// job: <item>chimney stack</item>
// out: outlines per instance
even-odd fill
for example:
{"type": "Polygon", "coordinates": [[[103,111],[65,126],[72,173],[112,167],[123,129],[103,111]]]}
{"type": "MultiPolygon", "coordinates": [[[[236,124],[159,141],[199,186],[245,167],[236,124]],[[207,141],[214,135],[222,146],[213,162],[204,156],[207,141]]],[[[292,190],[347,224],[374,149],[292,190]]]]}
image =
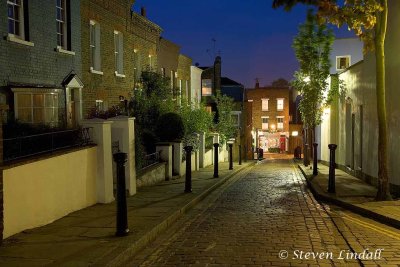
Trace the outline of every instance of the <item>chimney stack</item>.
{"type": "Polygon", "coordinates": [[[256,80],[255,88],[258,89],[259,87],[259,79],[258,78],[254,79],[256,80]]]}
{"type": "Polygon", "coordinates": [[[144,17],[146,17],[146,11],[145,7],[142,6],[141,9],[141,15],[144,17]]]}

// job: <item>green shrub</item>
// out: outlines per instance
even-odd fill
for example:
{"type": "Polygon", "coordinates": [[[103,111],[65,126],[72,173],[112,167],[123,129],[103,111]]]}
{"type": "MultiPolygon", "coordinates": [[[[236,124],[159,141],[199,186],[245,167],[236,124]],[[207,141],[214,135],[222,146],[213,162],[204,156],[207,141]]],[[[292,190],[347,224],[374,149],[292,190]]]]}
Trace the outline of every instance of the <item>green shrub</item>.
{"type": "Polygon", "coordinates": [[[160,116],[157,122],[156,131],[157,134],[160,140],[161,141],[166,142],[171,141],[180,140],[184,137],[185,131],[184,125],[181,116],[176,113],[170,112],[164,114],[160,116]]]}

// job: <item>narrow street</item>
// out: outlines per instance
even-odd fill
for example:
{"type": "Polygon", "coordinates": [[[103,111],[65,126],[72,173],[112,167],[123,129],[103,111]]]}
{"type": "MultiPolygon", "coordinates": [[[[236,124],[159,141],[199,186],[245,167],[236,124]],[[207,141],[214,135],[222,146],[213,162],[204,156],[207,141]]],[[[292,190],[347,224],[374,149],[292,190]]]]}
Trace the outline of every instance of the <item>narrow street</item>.
{"type": "Polygon", "coordinates": [[[291,160],[270,160],[264,161],[232,178],[226,185],[217,190],[173,226],[163,235],[159,237],[149,246],[127,262],[127,266],[400,266],[400,231],[383,225],[330,205],[320,205],[307,188],[305,181],[291,160]]]}

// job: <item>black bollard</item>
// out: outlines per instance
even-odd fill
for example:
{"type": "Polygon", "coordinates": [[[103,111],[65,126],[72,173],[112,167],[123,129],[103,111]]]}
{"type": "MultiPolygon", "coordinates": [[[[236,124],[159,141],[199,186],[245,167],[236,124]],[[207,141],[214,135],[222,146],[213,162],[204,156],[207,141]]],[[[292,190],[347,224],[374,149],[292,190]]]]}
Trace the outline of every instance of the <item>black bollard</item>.
{"type": "Polygon", "coordinates": [[[238,149],[239,147],[239,163],[237,164],[241,165],[242,163],[242,155],[241,146],[240,143],[238,149]]]}
{"type": "Polygon", "coordinates": [[[244,157],[244,161],[247,162],[247,156],[248,150],[247,149],[247,145],[244,146],[245,153],[244,157]]]}
{"type": "Polygon", "coordinates": [[[233,154],[232,152],[233,144],[228,144],[229,146],[229,170],[233,170],[233,157],[232,153],[233,154]]]}
{"type": "Polygon", "coordinates": [[[117,229],[116,232],[116,236],[126,236],[129,232],[127,214],[126,188],[125,181],[125,163],[127,160],[127,154],[122,152],[118,152],[113,155],[113,158],[117,165],[117,215],[116,219],[117,221],[116,225],[117,229]]]}
{"type": "Polygon", "coordinates": [[[213,144],[214,146],[214,178],[218,178],[219,177],[218,174],[218,163],[219,147],[219,143],[215,143],[213,144]]]}
{"type": "Polygon", "coordinates": [[[318,143],[313,143],[313,150],[314,148],[313,157],[313,174],[314,176],[318,175],[317,164],[317,151],[318,143]]]}
{"type": "Polygon", "coordinates": [[[191,154],[193,147],[191,146],[186,146],[184,147],[186,154],[186,165],[185,184],[185,188],[184,192],[187,193],[191,193],[192,191],[192,185],[191,166],[191,154]]]}
{"type": "Polygon", "coordinates": [[[309,150],[308,146],[310,145],[306,144],[304,146],[304,165],[307,166],[308,166],[310,162],[309,161],[309,150]]]}
{"type": "Polygon", "coordinates": [[[328,146],[330,150],[330,158],[329,171],[328,190],[329,193],[335,193],[335,169],[336,165],[335,160],[335,151],[337,147],[337,145],[335,144],[329,144],[328,146]]]}

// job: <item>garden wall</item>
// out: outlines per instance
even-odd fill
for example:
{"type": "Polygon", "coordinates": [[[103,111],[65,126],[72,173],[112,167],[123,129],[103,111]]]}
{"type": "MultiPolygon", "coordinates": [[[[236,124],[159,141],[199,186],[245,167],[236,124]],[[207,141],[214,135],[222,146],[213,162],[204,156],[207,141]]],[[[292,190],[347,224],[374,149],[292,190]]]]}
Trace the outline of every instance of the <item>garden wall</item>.
{"type": "Polygon", "coordinates": [[[167,163],[164,162],[157,164],[146,169],[139,173],[138,172],[138,177],[136,183],[136,187],[139,188],[144,186],[148,186],[152,185],[165,181],[166,175],[166,164],[167,163]]]}
{"type": "Polygon", "coordinates": [[[91,147],[44,159],[9,167],[5,166],[3,172],[4,212],[4,226],[3,239],[24,230],[41,226],[52,222],[74,211],[79,210],[92,205],[96,203],[97,147],[91,147]]]}

